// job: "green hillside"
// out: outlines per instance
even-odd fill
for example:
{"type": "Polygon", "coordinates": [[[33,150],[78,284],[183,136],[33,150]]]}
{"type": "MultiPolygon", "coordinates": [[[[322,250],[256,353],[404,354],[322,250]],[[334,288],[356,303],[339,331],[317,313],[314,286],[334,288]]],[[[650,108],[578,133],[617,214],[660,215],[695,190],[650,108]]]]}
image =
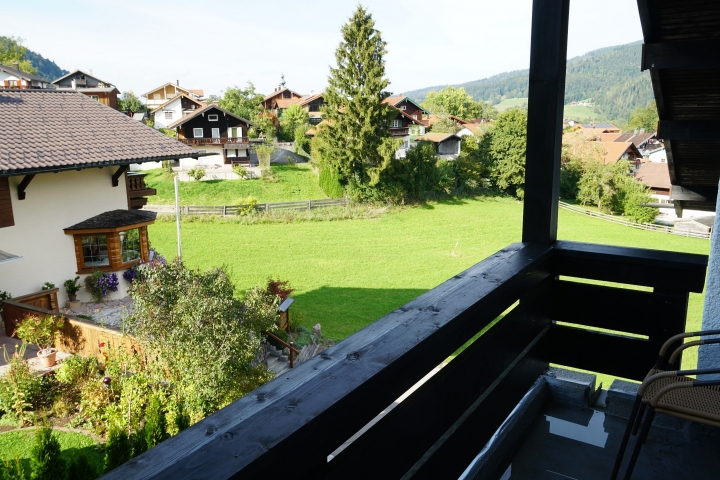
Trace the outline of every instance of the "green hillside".
{"type": "Polygon", "coordinates": [[[51,60],[45,58],[39,54],[27,49],[24,57],[31,61],[32,65],[37,69],[37,76],[49,81],[52,81],[70,72],[61,68],[51,60]]]}
{"type": "MultiPolygon", "coordinates": [[[[590,117],[606,120],[629,119],[631,111],[638,106],[646,106],[653,98],[652,88],[648,72],[641,72],[639,67],[641,59],[641,42],[601,49],[567,60],[565,102],[591,99],[596,104],[590,117]]],[[[504,73],[488,78],[456,85],[463,88],[477,100],[487,101],[494,105],[502,104],[502,100],[528,98],[528,69],[504,73]]],[[[423,101],[428,92],[441,90],[445,86],[436,86],[405,93],[415,101],[423,101]]]]}

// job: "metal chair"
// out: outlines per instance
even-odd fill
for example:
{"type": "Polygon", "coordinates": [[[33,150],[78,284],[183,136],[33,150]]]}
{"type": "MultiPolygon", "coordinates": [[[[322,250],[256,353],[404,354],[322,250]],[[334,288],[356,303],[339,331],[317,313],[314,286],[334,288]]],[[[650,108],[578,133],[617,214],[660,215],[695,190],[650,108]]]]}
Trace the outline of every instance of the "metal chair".
{"type": "Polygon", "coordinates": [[[688,332],[671,337],[663,344],[655,365],[649,372],[638,390],[610,479],[616,480],[630,436],[639,434],[624,477],[625,480],[630,479],[641,448],[646,439],[655,414],[660,413],[709,425],[720,427],[720,380],[698,380],[689,376],[720,374],[720,368],[688,370],[670,370],[677,361],[681,352],[688,348],[706,344],[720,344],[720,338],[694,340],[677,347],[667,359],[667,354],[671,345],[686,338],[707,336],[720,334],[720,330],[709,330],[701,332],[688,332]],[[647,407],[648,413],[642,419],[647,407]]]}

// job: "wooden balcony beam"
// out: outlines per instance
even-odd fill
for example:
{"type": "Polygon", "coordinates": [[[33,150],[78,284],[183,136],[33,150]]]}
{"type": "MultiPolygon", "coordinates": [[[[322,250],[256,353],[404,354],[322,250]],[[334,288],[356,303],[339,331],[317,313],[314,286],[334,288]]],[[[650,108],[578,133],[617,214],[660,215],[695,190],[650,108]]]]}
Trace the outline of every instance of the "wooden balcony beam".
{"type": "Polygon", "coordinates": [[[119,180],[120,176],[124,174],[128,169],[130,165],[121,165],[112,176],[112,186],[116,188],[119,184],[119,180]]]}
{"type": "Polygon", "coordinates": [[[24,176],[23,180],[19,183],[17,187],[18,199],[23,201],[26,197],[25,191],[27,187],[34,178],[35,174],[30,174],[24,176]]]}
{"type": "Polygon", "coordinates": [[[689,69],[716,68],[720,67],[720,40],[701,39],[677,42],[653,43],[643,44],[642,53],[641,70],[656,69],[689,69]]]}

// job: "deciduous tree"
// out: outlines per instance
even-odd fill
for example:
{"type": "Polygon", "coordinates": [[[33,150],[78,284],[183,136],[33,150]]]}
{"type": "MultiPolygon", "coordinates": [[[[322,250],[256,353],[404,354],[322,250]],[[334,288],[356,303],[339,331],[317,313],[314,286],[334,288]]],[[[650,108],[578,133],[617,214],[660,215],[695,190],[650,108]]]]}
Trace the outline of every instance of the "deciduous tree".
{"type": "Polygon", "coordinates": [[[227,88],[218,102],[218,106],[235,114],[241,117],[252,121],[256,120],[261,109],[263,99],[263,95],[257,92],[252,82],[248,82],[246,88],[241,88],[237,86],[227,88]]]}
{"type": "Polygon", "coordinates": [[[446,88],[437,92],[433,91],[429,92],[425,100],[421,105],[433,114],[438,115],[453,115],[463,119],[468,120],[475,118],[494,118],[498,115],[496,109],[486,102],[476,102],[471,95],[467,93],[463,87],[457,88],[448,85],[446,88]]]}
{"type": "Polygon", "coordinates": [[[5,65],[12,66],[17,62],[21,71],[32,74],[36,74],[37,71],[30,61],[24,58],[26,50],[26,47],[22,46],[23,39],[19,37],[5,36],[0,36],[0,63],[5,65]]]}
{"type": "Polygon", "coordinates": [[[146,107],[139,98],[135,95],[132,90],[123,93],[118,101],[118,108],[120,111],[141,112],[146,111],[146,107]]]}
{"type": "Polygon", "coordinates": [[[296,133],[300,131],[299,127],[303,127],[302,134],[304,138],[304,133],[309,127],[309,113],[298,104],[293,104],[284,110],[280,119],[280,124],[283,135],[287,140],[292,141],[297,140],[296,133]]]}
{"type": "Polygon", "coordinates": [[[498,187],[522,199],[524,194],[527,124],[527,110],[512,109],[506,111],[499,115],[494,125],[483,137],[481,145],[490,165],[491,178],[498,187]]]}
{"type": "Polygon", "coordinates": [[[631,117],[627,125],[628,129],[644,129],[649,132],[653,132],[656,131],[658,122],[658,114],[655,99],[645,108],[640,107],[636,108],[632,113],[631,117]]]}

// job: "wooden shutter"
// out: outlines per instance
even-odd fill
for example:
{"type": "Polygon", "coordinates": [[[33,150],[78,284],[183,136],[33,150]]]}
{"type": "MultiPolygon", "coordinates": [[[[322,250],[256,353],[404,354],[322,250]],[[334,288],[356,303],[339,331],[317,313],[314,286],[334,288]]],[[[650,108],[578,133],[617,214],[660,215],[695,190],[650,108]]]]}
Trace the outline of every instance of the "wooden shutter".
{"type": "Polygon", "coordinates": [[[14,219],[10,194],[10,189],[8,177],[0,177],[0,228],[12,226],[14,225],[14,219]]]}

